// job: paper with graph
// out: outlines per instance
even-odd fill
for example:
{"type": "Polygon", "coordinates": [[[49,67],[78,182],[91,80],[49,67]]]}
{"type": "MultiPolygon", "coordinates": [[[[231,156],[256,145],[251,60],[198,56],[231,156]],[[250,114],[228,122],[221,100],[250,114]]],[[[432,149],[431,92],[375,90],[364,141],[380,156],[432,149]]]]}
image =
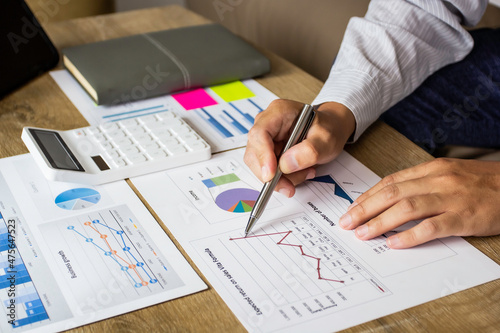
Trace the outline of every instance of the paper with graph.
{"type": "Polygon", "coordinates": [[[262,186],[242,162],[243,150],[214,155],[211,161],[133,179],[135,185],[246,328],[251,331],[264,332],[284,331],[289,332],[328,332],[342,329],[404,309],[500,277],[500,267],[459,237],[437,240],[411,250],[391,250],[385,244],[386,235],[364,242],[357,239],[352,232],[339,229],[338,220],[352,200],[377,182],[379,178],[345,152],[335,161],[318,168],[316,178],[301,185],[292,199],[274,195],[261,219],[247,238],[242,238],[249,214],[262,186]]]}
{"type": "Polygon", "coordinates": [[[120,104],[112,105],[97,105],[68,71],[64,70],[52,71],[51,75],[68,97],[91,125],[98,125],[105,122],[112,122],[170,110],[176,113],[187,122],[210,144],[213,153],[245,146],[247,139],[247,134],[254,122],[255,116],[267,107],[271,101],[278,97],[253,79],[228,83],[210,87],[200,88],[178,93],[136,101],[132,101],[131,97],[138,98],[132,90],[128,96],[124,95],[120,104]]]}
{"type": "Polygon", "coordinates": [[[207,288],[203,282],[193,270],[125,181],[92,187],[69,183],[47,181],[29,154],[0,160],[0,307],[3,318],[0,322],[0,332],[52,332],[65,330],[186,295],[207,288]]]}

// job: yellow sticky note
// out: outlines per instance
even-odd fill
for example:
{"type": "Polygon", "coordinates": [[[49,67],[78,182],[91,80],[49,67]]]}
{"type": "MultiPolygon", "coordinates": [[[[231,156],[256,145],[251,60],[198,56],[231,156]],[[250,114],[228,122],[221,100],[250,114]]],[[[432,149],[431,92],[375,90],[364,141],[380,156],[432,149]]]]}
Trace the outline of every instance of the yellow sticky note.
{"type": "Polygon", "coordinates": [[[235,81],[230,83],[209,87],[226,102],[231,102],[237,100],[254,97],[256,95],[252,91],[245,86],[241,81],[235,81]]]}

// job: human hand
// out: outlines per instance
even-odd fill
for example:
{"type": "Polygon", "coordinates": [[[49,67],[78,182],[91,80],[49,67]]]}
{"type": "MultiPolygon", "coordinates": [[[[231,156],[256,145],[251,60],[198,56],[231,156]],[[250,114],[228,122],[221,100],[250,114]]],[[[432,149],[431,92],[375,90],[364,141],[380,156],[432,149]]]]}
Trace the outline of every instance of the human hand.
{"type": "Polygon", "coordinates": [[[384,178],[372,188],[357,198],[338,222],[343,229],[355,229],[355,235],[362,240],[372,239],[409,221],[424,219],[414,227],[387,238],[387,246],[397,249],[412,247],[434,239],[450,236],[486,236],[500,234],[500,162],[492,162],[472,160],[446,159],[435,159],[435,160],[398,172],[384,178]]]}
{"type": "MultiPolygon", "coordinates": [[[[296,185],[315,176],[314,165],[325,163],[335,158],[342,150],[344,145],[356,127],[354,117],[348,108],[338,103],[328,102],[318,107],[318,111],[305,139],[285,152],[278,162],[283,174],[276,187],[275,190],[288,197],[294,196],[296,185]]],[[[294,121],[304,105],[298,102],[287,100],[275,100],[268,107],[256,117],[255,122],[248,135],[248,142],[244,157],[245,162],[259,179],[264,182],[271,180],[277,169],[277,156],[281,151],[290,135],[294,121]]]]}

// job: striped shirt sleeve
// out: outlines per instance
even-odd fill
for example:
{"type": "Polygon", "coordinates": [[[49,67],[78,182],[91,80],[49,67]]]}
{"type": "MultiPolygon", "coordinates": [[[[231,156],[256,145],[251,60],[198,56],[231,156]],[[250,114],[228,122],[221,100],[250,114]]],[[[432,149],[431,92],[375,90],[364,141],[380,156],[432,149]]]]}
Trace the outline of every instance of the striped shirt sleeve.
{"type": "Polygon", "coordinates": [[[462,60],[473,48],[473,40],[462,25],[473,26],[478,22],[486,9],[488,0],[372,0],[364,18],[351,17],[338,54],[327,80],[313,103],[318,104],[333,101],[347,106],[353,113],[356,120],[355,141],[382,113],[415,90],[428,76],[445,65],[462,60]]]}

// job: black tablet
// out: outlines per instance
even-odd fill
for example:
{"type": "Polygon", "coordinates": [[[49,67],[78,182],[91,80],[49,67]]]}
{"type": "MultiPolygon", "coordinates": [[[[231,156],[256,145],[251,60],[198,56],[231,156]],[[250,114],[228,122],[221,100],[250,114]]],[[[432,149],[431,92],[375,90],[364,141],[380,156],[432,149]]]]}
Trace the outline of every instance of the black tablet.
{"type": "Polygon", "coordinates": [[[13,90],[17,88],[31,79],[57,65],[59,58],[58,52],[50,40],[29,8],[23,0],[0,0],[0,99],[13,90]]]}

